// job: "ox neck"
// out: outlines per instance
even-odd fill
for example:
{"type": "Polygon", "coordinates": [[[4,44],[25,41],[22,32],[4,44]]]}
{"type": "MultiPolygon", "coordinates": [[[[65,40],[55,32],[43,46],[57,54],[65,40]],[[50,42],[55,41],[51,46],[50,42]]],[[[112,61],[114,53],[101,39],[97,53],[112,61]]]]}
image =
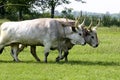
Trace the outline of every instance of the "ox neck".
{"type": "Polygon", "coordinates": [[[72,32],[71,27],[63,27],[63,32],[64,38],[69,38],[69,36],[72,32]]]}

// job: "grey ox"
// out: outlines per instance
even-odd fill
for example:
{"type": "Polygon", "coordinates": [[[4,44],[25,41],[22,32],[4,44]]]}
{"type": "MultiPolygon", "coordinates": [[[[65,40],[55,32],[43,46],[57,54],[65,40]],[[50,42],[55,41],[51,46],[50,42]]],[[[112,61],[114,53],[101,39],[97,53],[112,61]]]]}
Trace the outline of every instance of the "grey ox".
{"type": "MultiPolygon", "coordinates": [[[[100,25],[100,19],[98,23],[95,27],[92,27],[92,20],[91,23],[88,28],[83,27],[86,25],[84,25],[85,19],[84,20],[82,23],[82,25],[81,23],[78,27],[77,26],[78,30],[82,27],[83,28],[84,36],[86,43],[87,43],[91,46],[95,48],[98,47],[99,44],[97,34],[96,28],[100,25]]],[[[71,49],[74,45],[75,44],[71,43],[70,39],[66,39],[64,43],[66,43],[61,46],[61,50],[58,51],[60,52],[61,54],[63,50],[64,51],[64,55],[60,58],[60,57],[59,55],[56,59],[56,61],[60,61],[58,60],[65,58],[65,61],[68,61],[67,56],[69,53],[69,49],[71,49]]],[[[31,49],[31,53],[36,60],[39,61],[40,61],[40,60],[36,53],[36,46],[31,46],[30,49],[31,47],[30,51],[31,49]]],[[[65,24],[68,23],[72,23],[71,22],[75,23],[75,21],[73,20],[69,20],[66,22],[66,19],[64,18],[60,18],[56,19],[57,18],[53,19],[61,22],[64,22],[65,24]]],[[[25,45],[21,45],[23,44],[19,45],[19,51],[22,51],[24,49],[25,45]]],[[[50,48],[53,50],[57,49],[59,48],[53,48],[55,49],[50,48]]]]}
{"type": "MultiPolygon", "coordinates": [[[[91,23],[88,28],[83,27],[85,28],[83,28],[84,36],[86,43],[93,47],[94,48],[98,47],[99,43],[98,37],[97,34],[97,29],[96,31],[97,28],[100,24],[100,18],[98,24],[94,27],[92,27],[92,20],[91,23]]],[[[69,49],[70,49],[75,45],[69,41],[71,40],[69,40],[65,42],[67,47],[67,50],[61,50],[64,51],[64,55],[63,55],[62,59],[65,58],[65,60],[67,63],[68,59],[67,57],[69,53],[69,49]]],[[[31,48],[32,53],[31,51],[31,53],[35,55],[36,55],[36,53],[34,49],[36,48],[33,46],[31,48]]],[[[82,28],[84,25],[84,21],[81,25],[82,28]]],[[[59,59],[59,56],[58,56],[56,60],[59,59]]]]}
{"type": "MultiPolygon", "coordinates": [[[[19,44],[21,44],[31,46],[44,46],[44,54],[45,56],[44,61],[47,62],[47,57],[51,48],[58,48],[58,50],[61,50],[61,48],[65,42],[66,39],[69,39],[71,43],[76,44],[86,45],[84,44],[86,43],[83,36],[82,26],[79,30],[75,26],[71,27],[70,25],[72,24],[66,24],[63,22],[58,21],[53,19],[48,18],[44,18],[42,19],[26,20],[25,21],[13,22],[6,22],[1,25],[0,32],[0,52],[2,53],[3,50],[5,46],[11,46],[12,50],[11,49],[11,54],[15,61],[19,61],[18,57],[17,56],[19,52],[19,44]]],[[[62,56],[61,51],[59,54],[60,59],[62,56]]]]}

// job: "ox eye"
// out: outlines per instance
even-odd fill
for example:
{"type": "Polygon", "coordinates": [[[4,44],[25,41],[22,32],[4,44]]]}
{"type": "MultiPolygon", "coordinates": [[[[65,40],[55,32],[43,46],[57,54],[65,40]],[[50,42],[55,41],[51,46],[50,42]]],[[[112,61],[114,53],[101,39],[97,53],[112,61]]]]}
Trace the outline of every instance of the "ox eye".
{"type": "Polygon", "coordinates": [[[79,33],[80,36],[83,34],[79,33]]]}
{"type": "Polygon", "coordinates": [[[92,39],[94,39],[94,36],[91,36],[92,39]]]}

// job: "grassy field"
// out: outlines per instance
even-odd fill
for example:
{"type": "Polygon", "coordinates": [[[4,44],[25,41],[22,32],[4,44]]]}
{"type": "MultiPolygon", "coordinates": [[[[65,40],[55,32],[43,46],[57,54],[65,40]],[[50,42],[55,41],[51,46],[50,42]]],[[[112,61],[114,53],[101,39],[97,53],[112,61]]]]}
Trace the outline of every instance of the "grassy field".
{"type": "Polygon", "coordinates": [[[55,62],[55,59],[58,54],[57,51],[51,51],[49,56],[48,59],[48,63],[44,63],[43,60],[44,56],[43,52],[44,52],[42,47],[37,47],[37,53],[41,60],[41,62],[36,62],[34,58],[32,56],[29,51],[29,47],[24,50],[19,56],[19,59],[22,61],[17,63],[12,61],[13,60],[10,54],[10,48],[8,47],[6,47],[4,51],[0,56],[0,80],[120,80],[120,38],[120,28],[114,27],[109,28],[101,27],[99,28],[98,29],[98,35],[100,42],[100,44],[98,48],[93,48],[88,45],[84,46],[74,46],[70,51],[70,53],[68,57],[69,61],[70,62],[65,63],[64,60],[58,63],[55,62]]]}

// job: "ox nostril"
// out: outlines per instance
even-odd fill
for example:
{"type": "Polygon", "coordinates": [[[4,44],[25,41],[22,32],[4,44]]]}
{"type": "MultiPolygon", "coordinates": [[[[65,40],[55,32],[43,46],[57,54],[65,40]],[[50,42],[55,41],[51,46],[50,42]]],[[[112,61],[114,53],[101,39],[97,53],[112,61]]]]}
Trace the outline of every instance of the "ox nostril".
{"type": "Polygon", "coordinates": [[[83,44],[86,45],[86,42],[83,44]]]}
{"type": "Polygon", "coordinates": [[[86,42],[85,42],[81,45],[86,45],[86,42]]]}
{"type": "Polygon", "coordinates": [[[98,45],[97,43],[95,47],[98,47],[98,45]]]}

